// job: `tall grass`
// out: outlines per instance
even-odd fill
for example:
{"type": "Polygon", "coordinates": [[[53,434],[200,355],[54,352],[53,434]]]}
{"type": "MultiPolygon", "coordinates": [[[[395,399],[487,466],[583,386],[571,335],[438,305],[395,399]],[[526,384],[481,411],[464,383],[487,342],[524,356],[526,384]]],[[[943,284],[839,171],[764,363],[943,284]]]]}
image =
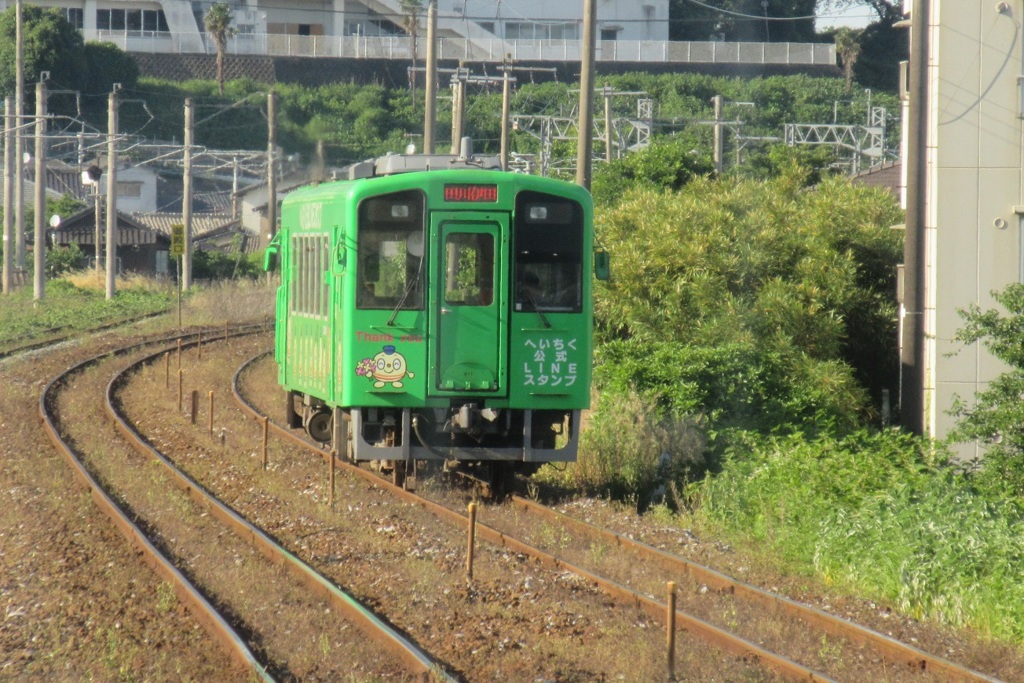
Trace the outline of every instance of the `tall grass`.
{"type": "Polygon", "coordinates": [[[1024,514],[1015,504],[990,502],[972,490],[970,478],[953,470],[928,443],[892,432],[871,435],[862,432],[846,438],[821,437],[812,441],[800,435],[751,441],[744,452],[734,450],[721,473],[701,484],[699,516],[732,535],[760,542],[794,565],[819,574],[829,581],[890,602],[912,616],[935,619],[956,626],[970,626],[997,637],[1024,640],[1024,584],[1019,579],[1019,568],[1024,560],[1024,514]]]}
{"type": "Polygon", "coordinates": [[[560,479],[559,483],[578,489],[632,499],[640,509],[664,497],[673,484],[683,480],[689,470],[703,466],[704,437],[691,420],[674,417],[633,393],[608,392],[600,397],[596,410],[582,434],[578,460],[557,477],[551,468],[542,471],[541,478],[560,479]]]}

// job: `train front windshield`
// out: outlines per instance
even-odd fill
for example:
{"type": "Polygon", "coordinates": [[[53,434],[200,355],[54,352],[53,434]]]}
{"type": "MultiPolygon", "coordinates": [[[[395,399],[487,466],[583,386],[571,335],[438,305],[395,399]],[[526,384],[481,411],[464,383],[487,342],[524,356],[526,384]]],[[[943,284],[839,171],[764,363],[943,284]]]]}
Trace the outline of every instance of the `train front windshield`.
{"type": "Polygon", "coordinates": [[[421,191],[407,191],[368,199],[361,203],[359,210],[359,224],[357,242],[358,264],[357,268],[358,286],[356,301],[359,309],[392,309],[417,310],[423,308],[425,271],[424,260],[424,197],[421,191]]]}
{"type": "Polygon", "coordinates": [[[582,302],[583,211],[579,204],[570,200],[534,192],[523,192],[517,197],[514,234],[515,254],[515,287],[514,306],[517,311],[530,310],[561,312],[581,312],[582,302]]]}

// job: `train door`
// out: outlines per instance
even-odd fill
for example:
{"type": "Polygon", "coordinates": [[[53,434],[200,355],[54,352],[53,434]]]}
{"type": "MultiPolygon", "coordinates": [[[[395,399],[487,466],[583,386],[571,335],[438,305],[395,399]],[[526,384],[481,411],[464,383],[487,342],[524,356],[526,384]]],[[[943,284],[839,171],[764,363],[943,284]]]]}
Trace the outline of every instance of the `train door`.
{"type": "Polygon", "coordinates": [[[508,246],[508,220],[505,216],[473,212],[434,212],[431,217],[431,243],[437,245],[432,257],[433,263],[430,351],[433,379],[431,389],[434,394],[457,395],[468,392],[501,395],[507,394],[506,369],[508,330],[507,298],[508,264],[505,256],[508,246]]]}

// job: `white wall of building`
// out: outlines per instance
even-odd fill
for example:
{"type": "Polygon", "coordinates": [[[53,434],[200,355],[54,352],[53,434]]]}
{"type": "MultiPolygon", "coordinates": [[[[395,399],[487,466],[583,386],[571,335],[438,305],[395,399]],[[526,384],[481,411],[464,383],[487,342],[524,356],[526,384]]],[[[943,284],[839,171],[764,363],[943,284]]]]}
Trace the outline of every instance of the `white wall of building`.
{"type": "MultiPolygon", "coordinates": [[[[1024,226],[1015,208],[1024,203],[1022,199],[1022,141],[1021,96],[1017,81],[1021,68],[1022,42],[1020,24],[1024,17],[1024,0],[1001,3],[977,3],[958,0],[932,0],[930,44],[930,74],[926,243],[925,398],[926,422],[934,436],[944,437],[956,421],[948,413],[956,396],[969,401],[1005,368],[977,343],[966,348],[953,340],[963,321],[957,312],[976,304],[987,309],[996,305],[990,293],[1022,280],[1022,233],[1024,226]]],[[[966,448],[961,455],[974,455],[974,448],[966,448]]]]}

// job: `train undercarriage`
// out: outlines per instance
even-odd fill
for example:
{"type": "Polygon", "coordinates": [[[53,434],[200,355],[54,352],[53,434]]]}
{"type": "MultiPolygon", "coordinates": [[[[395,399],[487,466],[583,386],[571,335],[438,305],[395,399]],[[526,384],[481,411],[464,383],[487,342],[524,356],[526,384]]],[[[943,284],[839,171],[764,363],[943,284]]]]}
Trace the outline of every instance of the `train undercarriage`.
{"type": "Polygon", "coordinates": [[[289,428],[303,428],[312,439],[326,445],[353,462],[370,462],[372,467],[391,474],[394,483],[408,487],[427,470],[440,471],[466,478],[489,490],[490,495],[503,495],[511,489],[517,474],[532,476],[545,462],[568,462],[577,459],[579,411],[563,410],[496,409],[471,401],[453,401],[448,408],[332,408],[319,399],[290,391],[287,396],[286,417],[289,428]]]}

